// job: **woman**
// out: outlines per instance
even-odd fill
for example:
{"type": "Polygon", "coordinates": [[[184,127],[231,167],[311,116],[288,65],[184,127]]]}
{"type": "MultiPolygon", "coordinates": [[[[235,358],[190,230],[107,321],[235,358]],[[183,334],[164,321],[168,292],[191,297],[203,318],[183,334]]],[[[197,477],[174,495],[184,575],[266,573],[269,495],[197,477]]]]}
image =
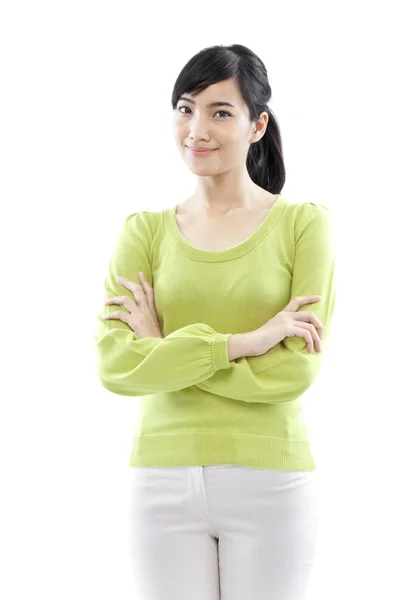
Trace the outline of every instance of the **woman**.
{"type": "Polygon", "coordinates": [[[198,181],[194,193],[182,203],[158,212],[142,211],[127,216],[111,259],[105,283],[107,314],[100,313],[96,335],[99,379],[105,388],[118,395],[140,396],[140,408],[130,460],[133,475],[131,505],[131,550],[135,582],[143,600],[305,600],[315,554],[318,516],[316,469],[302,415],[301,396],[316,379],[323,362],[322,341],[328,338],[336,299],[334,271],[335,255],[331,210],[314,202],[292,203],[281,195],[285,174],[279,126],[267,103],[272,95],[264,63],[249,49],[240,45],[208,47],[194,56],[179,73],[172,95],[173,129],[179,153],[198,181]]]}

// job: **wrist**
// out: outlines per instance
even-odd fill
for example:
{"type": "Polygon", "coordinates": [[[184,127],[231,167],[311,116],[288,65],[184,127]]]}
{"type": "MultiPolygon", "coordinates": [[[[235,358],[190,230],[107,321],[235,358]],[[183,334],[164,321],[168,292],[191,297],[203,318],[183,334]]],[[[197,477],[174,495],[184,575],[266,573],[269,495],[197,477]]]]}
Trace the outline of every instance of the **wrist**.
{"type": "Polygon", "coordinates": [[[242,357],[252,356],[252,341],[251,332],[247,333],[233,334],[228,338],[228,349],[229,361],[232,361],[242,357]]]}

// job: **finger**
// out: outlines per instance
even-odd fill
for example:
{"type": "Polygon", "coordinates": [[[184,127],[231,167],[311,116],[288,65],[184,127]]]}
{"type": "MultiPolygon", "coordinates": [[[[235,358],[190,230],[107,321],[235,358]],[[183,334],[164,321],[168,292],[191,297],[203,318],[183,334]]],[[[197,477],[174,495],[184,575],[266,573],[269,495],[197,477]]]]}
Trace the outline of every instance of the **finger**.
{"type": "Polygon", "coordinates": [[[138,284],[126,278],[119,276],[117,276],[116,279],[119,284],[126,288],[131,290],[132,287],[141,287],[140,284],[138,284]]]}
{"type": "Polygon", "coordinates": [[[119,296],[117,297],[109,298],[108,300],[103,303],[106,305],[122,305],[131,313],[132,313],[135,307],[135,305],[133,301],[130,297],[126,296],[119,296]]]}
{"type": "Polygon", "coordinates": [[[138,275],[139,280],[141,285],[134,284],[136,288],[134,293],[137,300],[138,304],[141,309],[148,308],[150,302],[152,298],[151,294],[153,290],[147,281],[142,270],[138,275]]]}
{"type": "Polygon", "coordinates": [[[296,322],[296,327],[307,329],[309,331],[312,338],[314,344],[317,348],[319,352],[322,352],[322,344],[321,339],[317,330],[313,324],[301,321],[296,322]]]}
{"type": "Polygon", "coordinates": [[[126,322],[126,316],[129,314],[123,311],[117,311],[115,312],[109,313],[103,316],[104,319],[117,320],[121,320],[126,322]]]}
{"type": "Polygon", "coordinates": [[[147,288],[148,288],[152,289],[151,285],[150,285],[145,276],[143,272],[139,272],[138,275],[139,279],[143,285],[147,288]]]}
{"type": "Polygon", "coordinates": [[[119,284],[127,289],[132,293],[140,308],[143,308],[146,302],[144,291],[141,285],[124,278],[117,276],[116,278],[119,284]]]}
{"type": "Polygon", "coordinates": [[[147,281],[143,272],[139,272],[138,275],[142,284],[146,298],[147,304],[154,321],[158,324],[158,319],[159,319],[155,305],[154,292],[153,288],[147,281]]]}
{"type": "Polygon", "coordinates": [[[139,272],[138,274],[139,280],[140,280],[145,293],[146,297],[148,300],[152,300],[153,289],[152,287],[146,279],[146,278],[143,272],[139,272]]]}
{"type": "Polygon", "coordinates": [[[319,335],[322,340],[323,334],[323,332],[324,328],[320,320],[314,315],[308,311],[302,311],[304,312],[295,313],[293,316],[294,319],[300,321],[305,321],[309,323],[310,319],[314,322],[312,323],[318,332],[319,335]]]}
{"type": "Polygon", "coordinates": [[[129,326],[130,322],[130,314],[124,311],[115,311],[117,312],[109,313],[103,316],[104,319],[113,320],[120,320],[128,324],[129,326]]]}
{"type": "Polygon", "coordinates": [[[108,305],[112,304],[123,304],[124,299],[128,297],[125,296],[119,296],[115,297],[112,297],[103,303],[108,305]]]}
{"type": "Polygon", "coordinates": [[[109,313],[103,316],[104,319],[109,320],[119,320],[125,323],[129,326],[132,331],[135,331],[132,319],[130,314],[126,312],[122,311],[116,311],[118,312],[109,313]]]}
{"type": "Polygon", "coordinates": [[[116,279],[119,284],[129,290],[129,291],[133,292],[135,287],[141,287],[140,285],[126,278],[121,277],[117,275],[116,279]]]}
{"type": "Polygon", "coordinates": [[[314,351],[314,341],[312,337],[311,332],[306,328],[302,328],[301,324],[297,324],[295,328],[295,334],[299,337],[303,337],[306,342],[308,349],[309,353],[314,351]]]}

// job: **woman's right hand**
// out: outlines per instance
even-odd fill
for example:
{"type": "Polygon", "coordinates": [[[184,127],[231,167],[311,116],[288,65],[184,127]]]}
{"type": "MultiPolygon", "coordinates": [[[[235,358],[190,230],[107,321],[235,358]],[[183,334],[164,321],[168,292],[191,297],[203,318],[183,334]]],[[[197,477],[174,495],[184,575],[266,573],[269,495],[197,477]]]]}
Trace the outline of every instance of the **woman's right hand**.
{"type": "Polygon", "coordinates": [[[291,300],[286,307],[264,325],[258,329],[253,331],[249,334],[251,339],[251,346],[252,350],[250,356],[259,356],[265,353],[285,338],[295,336],[304,338],[307,343],[307,348],[309,352],[313,352],[315,346],[317,351],[322,352],[322,347],[321,340],[323,336],[324,326],[314,313],[310,311],[305,311],[295,312],[303,305],[321,301],[321,296],[306,296],[304,297],[296,297],[291,300]]]}

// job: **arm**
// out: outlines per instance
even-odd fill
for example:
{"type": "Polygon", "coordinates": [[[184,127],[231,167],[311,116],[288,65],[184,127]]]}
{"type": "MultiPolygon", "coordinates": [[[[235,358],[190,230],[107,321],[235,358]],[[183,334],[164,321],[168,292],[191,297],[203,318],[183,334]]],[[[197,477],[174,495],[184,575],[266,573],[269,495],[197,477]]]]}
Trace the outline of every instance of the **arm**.
{"type": "MultiPolygon", "coordinates": [[[[322,354],[308,352],[304,338],[287,338],[262,356],[234,359],[250,351],[251,334],[223,334],[202,323],[191,324],[173,332],[165,338],[140,338],[122,321],[107,321],[102,318],[104,309],[98,314],[98,324],[95,335],[99,379],[104,387],[116,394],[132,396],[149,395],[164,391],[174,391],[195,385],[209,392],[247,402],[266,402],[270,403],[295,399],[310,386],[316,377],[322,362],[322,354]]],[[[300,308],[314,310],[325,326],[325,341],[327,336],[335,302],[334,271],[334,257],[329,214],[325,207],[308,204],[304,207],[304,217],[296,237],[296,254],[293,268],[292,295],[321,294],[321,302],[300,308]]],[[[138,283],[137,274],[142,269],[151,285],[152,279],[150,259],[152,232],[145,213],[136,213],[127,218],[110,262],[108,275],[105,281],[106,298],[126,293],[116,281],[116,276],[120,274],[138,283]]]]}
{"type": "MultiPolygon", "coordinates": [[[[250,403],[256,402],[271,403],[288,402],[296,399],[311,386],[319,374],[325,353],[309,352],[304,338],[296,337],[288,337],[261,356],[239,358],[230,369],[218,372],[203,382],[196,384],[199,388],[214,394],[250,403]]],[[[322,297],[320,302],[302,306],[299,310],[313,311],[324,325],[323,347],[327,347],[336,301],[335,254],[334,231],[332,213],[324,206],[306,202],[299,210],[298,221],[295,232],[295,253],[292,277],[291,297],[318,294],[322,297]]],[[[251,340],[251,332],[246,337],[251,340]]]]}
{"type": "MultiPolygon", "coordinates": [[[[94,336],[97,360],[97,369],[99,380],[104,387],[113,393],[129,396],[151,395],[161,391],[173,391],[189,387],[211,377],[217,370],[229,368],[228,340],[231,335],[217,332],[206,324],[194,323],[173,332],[164,338],[140,338],[127,324],[120,320],[105,320],[102,315],[114,311],[115,307],[103,305],[97,316],[97,324],[94,336]]],[[[152,286],[151,259],[151,246],[154,235],[152,223],[144,211],[128,216],[124,223],[110,261],[107,276],[104,283],[104,300],[112,296],[125,295],[126,289],[115,280],[118,274],[140,284],[137,273],[142,270],[152,286]]]]}
{"type": "Polygon", "coordinates": [[[182,328],[163,338],[137,338],[133,332],[129,333],[121,329],[110,330],[96,340],[98,363],[98,374],[100,381],[105,388],[116,394],[130,396],[150,395],[160,392],[180,390],[200,382],[212,376],[217,370],[229,367],[227,348],[227,340],[230,335],[216,332],[206,324],[196,323],[182,328]]]}

